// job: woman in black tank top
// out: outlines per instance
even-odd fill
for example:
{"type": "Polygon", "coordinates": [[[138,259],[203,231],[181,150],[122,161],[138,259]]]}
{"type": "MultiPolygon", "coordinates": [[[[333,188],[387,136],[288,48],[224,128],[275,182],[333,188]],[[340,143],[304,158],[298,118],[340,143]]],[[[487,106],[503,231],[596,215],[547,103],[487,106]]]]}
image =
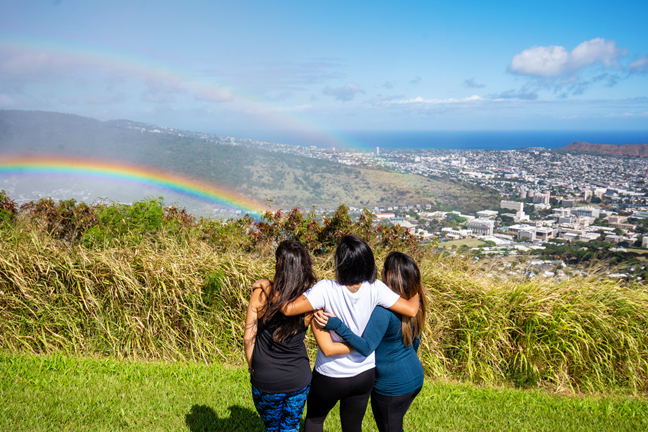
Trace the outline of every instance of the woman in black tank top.
{"type": "Polygon", "coordinates": [[[309,253],[301,243],[289,241],[282,241],[277,249],[274,282],[260,289],[254,289],[247,311],[244,340],[246,357],[250,374],[253,398],[257,410],[268,430],[299,431],[299,424],[310,387],[311,371],[304,341],[306,330],[313,315],[285,316],[281,311],[282,307],[298,298],[316,282],[309,253]]]}

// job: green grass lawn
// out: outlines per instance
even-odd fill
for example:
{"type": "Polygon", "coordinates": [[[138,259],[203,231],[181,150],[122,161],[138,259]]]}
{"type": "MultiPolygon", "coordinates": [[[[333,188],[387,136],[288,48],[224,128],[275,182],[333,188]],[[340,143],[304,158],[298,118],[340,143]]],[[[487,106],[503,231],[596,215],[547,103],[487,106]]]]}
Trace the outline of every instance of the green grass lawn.
{"type": "Polygon", "coordinates": [[[458,248],[464,245],[470,248],[482,246],[486,244],[486,243],[480,240],[476,239],[463,239],[459,240],[453,240],[445,242],[440,242],[438,245],[439,248],[450,249],[454,244],[458,248]]]}
{"type": "MultiPolygon", "coordinates": [[[[263,426],[252,403],[246,369],[191,363],[136,362],[57,356],[31,356],[4,353],[0,358],[0,431],[264,431],[263,426]]],[[[648,401],[624,396],[569,397],[525,390],[484,388],[468,385],[449,384],[428,380],[406,417],[406,430],[435,431],[627,431],[648,430],[648,401]]],[[[339,417],[336,409],[327,420],[325,431],[339,431],[339,417]]],[[[376,431],[369,408],[365,418],[363,430],[376,431]]]]}
{"type": "Polygon", "coordinates": [[[648,249],[647,249],[630,248],[629,247],[628,252],[638,253],[639,254],[644,254],[648,255],[648,249]]]}

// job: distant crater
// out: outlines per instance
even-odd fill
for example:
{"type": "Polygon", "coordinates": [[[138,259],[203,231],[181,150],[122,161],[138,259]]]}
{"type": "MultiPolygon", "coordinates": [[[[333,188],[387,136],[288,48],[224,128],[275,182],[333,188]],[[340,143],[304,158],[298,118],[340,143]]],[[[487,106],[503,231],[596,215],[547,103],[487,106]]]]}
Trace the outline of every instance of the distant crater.
{"type": "Polygon", "coordinates": [[[627,144],[623,145],[605,144],[592,144],[585,142],[579,142],[577,141],[557,150],[567,152],[576,152],[593,154],[617,156],[625,156],[648,157],[648,144],[627,144]]]}

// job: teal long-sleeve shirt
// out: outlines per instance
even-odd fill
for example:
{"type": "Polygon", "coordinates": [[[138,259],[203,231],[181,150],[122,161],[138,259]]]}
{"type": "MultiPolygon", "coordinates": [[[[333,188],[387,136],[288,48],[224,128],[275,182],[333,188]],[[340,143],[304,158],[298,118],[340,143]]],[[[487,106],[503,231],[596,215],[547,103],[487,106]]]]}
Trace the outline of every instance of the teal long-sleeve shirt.
{"type": "Polygon", "coordinates": [[[366,357],[375,350],[376,354],[376,382],[373,390],[384,396],[395,396],[407,394],[414,391],[422,386],[424,381],[423,368],[417,356],[417,352],[420,342],[420,338],[416,338],[413,345],[406,347],[403,342],[401,328],[401,315],[378,306],[374,310],[362,336],[356,336],[338,317],[330,317],[324,329],[333,330],[349,344],[354,350],[366,357]]]}

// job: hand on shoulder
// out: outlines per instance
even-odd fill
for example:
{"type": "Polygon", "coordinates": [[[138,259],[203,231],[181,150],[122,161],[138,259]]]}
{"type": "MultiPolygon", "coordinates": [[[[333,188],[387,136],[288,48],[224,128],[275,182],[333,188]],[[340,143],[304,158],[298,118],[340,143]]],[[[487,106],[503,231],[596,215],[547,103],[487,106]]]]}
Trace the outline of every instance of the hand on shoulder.
{"type": "Polygon", "coordinates": [[[267,294],[268,289],[271,285],[271,282],[267,279],[260,279],[262,280],[257,280],[253,285],[251,290],[254,291],[257,289],[261,289],[267,294]]]}
{"type": "Polygon", "coordinates": [[[327,313],[320,309],[315,312],[314,317],[315,321],[318,325],[318,326],[322,328],[326,326],[329,317],[335,317],[335,315],[328,313],[327,313]]]}

